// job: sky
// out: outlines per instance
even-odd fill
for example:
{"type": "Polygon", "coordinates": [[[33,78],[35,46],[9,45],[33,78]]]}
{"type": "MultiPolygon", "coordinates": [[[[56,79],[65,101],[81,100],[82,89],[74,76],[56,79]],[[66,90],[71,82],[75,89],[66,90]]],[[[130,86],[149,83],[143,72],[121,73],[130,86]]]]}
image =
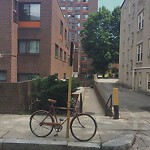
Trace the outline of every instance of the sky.
{"type": "Polygon", "coordinates": [[[105,6],[105,7],[111,11],[115,8],[113,7],[120,6],[121,6],[124,0],[99,0],[99,7],[105,6]]]}

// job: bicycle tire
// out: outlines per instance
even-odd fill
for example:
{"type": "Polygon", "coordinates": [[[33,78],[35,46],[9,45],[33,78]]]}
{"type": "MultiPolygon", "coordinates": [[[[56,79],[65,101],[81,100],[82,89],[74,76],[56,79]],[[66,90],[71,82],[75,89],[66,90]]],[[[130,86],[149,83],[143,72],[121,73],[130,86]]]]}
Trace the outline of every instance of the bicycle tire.
{"type": "Polygon", "coordinates": [[[31,115],[30,120],[30,124],[29,122],[31,132],[36,136],[39,137],[45,137],[49,135],[53,130],[53,126],[44,125],[40,124],[42,125],[39,124],[43,122],[41,121],[45,121],[49,123],[53,123],[54,121],[53,117],[49,114],[50,113],[44,110],[39,110],[35,112],[31,115]]]}
{"type": "Polygon", "coordinates": [[[95,120],[91,115],[87,114],[79,114],[76,116],[71,120],[70,127],[71,134],[72,134],[74,138],[80,141],[88,141],[92,139],[95,135],[97,130],[97,124],[95,120]]]}

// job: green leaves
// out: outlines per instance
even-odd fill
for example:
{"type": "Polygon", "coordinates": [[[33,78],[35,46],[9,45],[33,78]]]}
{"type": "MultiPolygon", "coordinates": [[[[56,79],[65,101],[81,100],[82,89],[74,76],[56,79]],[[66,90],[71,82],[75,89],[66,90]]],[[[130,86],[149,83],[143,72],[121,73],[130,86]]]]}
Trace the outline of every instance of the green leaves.
{"type": "Polygon", "coordinates": [[[86,23],[84,25],[84,30],[82,30],[81,35],[81,40],[82,46],[90,58],[91,57],[93,60],[93,65],[95,69],[96,70],[101,73],[103,73],[107,71],[108,66],[111,62],[115,62],[118,60],[119,42],[119,35],[120,27],[119,29],[120,23],[120,8],[118,7],[116,7],[112,13],[107,9],[103,6],[103,7],[99,9],[99,12],[91,14],[88,19],[86,23]]]}

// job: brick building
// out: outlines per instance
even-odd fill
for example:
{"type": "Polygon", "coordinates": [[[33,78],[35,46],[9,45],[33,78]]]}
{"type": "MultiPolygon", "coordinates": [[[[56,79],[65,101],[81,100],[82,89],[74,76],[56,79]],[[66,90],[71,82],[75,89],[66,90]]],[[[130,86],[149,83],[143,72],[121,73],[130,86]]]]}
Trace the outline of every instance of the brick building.
{"type": "Polygon", "coordinates": [[[68,78],[68,67],[69,47],[67,43],[68,39],[68,26],[64,17],[60,9],[59,4],[57,0],[11,0],[1,0],[0,3],[0,82],[14,82],[26,80],[31,79],[35,77],[43,77],[54,74],[58,75],[58,79],[68,78]]]}
{"type": "MultiPolygon", "coordinates": [[[[98,8],[98,0],[59,0],[60,2],[61,9],[65,17],[66,18],[70,17],[72,14],[75,15],[76,18],[78,18],[78,37],[81,37],[80,36],[80,32],[83,28],[83,23],[86,22],[87,19],[89,14],[95,12],[97,12],[98,8]]],[[[88,58],[86,54],[82,48],[81,44],[80,43],[80,38],[79,38],[79,42],[75,43],[74,58],[74,62],[73,69],[74,73],[78,73],[85,74],[90,73],[92,70],[91,64],[92,60],[88,58]]]]}

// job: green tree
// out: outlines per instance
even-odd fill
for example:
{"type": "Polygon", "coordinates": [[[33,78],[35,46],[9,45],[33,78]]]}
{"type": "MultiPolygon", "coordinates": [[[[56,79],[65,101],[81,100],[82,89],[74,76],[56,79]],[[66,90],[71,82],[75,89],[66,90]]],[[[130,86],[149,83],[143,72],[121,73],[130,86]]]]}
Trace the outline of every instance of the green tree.
{"type": "Polygon", "coordinates": [[[111,23],[111,27],[110,34],[111,32],[110,40],[111,46],[112,64],[113,62],[118,63],[119,61],[119,47],[120,31],[120,14],[121,14],[120,10],[120,6],[117,7],[113,9],[115,10],[112,11],[111,23]]]}
{"type": "Polygon", "coordinates": [[[119,39],[118,34],[118,27],[117,29],[118,23],[117,16],[115,17],[116,11],[118,14],[118,8],[115,8],[113,12],[112,13],[107,9],[103,6],[103,7],[99,9],[99,12],[91,14],[88,19],[86,23],[84,24],[84,28],[81,32],[81,42],[84,49],[88,55],[89,57],[93,59],[93,65],[96,72],[102,73],[104,77],[104,75],[108,69],[108,65],[112,62],[116,61],[118,59],[118,49],[116,49],[118,42],[115,41],[119,39]],[[114,31],[117,30],[117,33],[114,31]],[[114,53],[115,50],[115,55],[114,53]]]}

